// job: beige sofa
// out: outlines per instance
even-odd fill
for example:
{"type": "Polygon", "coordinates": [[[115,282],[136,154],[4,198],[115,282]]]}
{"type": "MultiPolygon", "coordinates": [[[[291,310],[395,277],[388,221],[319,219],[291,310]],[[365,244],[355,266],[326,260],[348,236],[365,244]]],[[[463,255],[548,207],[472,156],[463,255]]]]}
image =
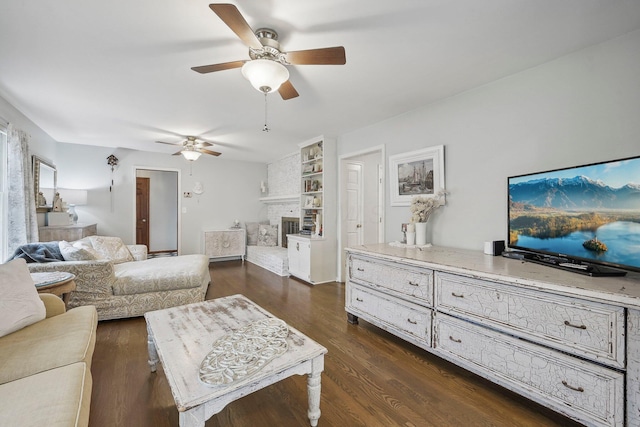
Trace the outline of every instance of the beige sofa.
{"type": "Polygon", "coordinates": [[[87,426],[89,421],[89,415],[92,387],[91,364],[96,338],[97,314],[94,307],[88,306],[65,311],[64,303],[58,297],[48,294],[40,294],[46,308],[46,318],[0,338],[0,358],[2,365],[0,372],[0,426],[40,427],[87,426]]]}
{"type": "Polygon", "coordinates": [[[97,236],[82,239],[85,245],[90,244],[106,258],[80,261],[66,261],[28,264],[30,272],[65,271],[75,275],[76,290],[70,294],[69,304],[70,308],[88,305],[96,306],[99,320],[141,316],[146,312],[190,303],[203,301],[210,281],[209,260],[207,256],[198,254],[147,259],[147,248],[143,245],[126,245],[126,257],[122,258],[123,249],[119,248],[120,259],[114,251],[108,252],[97,246],[106,239],[114,239],[97,236]]]}

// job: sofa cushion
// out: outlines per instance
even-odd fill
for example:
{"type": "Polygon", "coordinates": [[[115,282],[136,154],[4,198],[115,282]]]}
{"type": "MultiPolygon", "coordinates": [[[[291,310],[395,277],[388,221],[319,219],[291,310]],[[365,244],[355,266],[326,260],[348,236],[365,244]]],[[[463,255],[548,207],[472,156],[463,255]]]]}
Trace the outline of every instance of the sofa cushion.
{"type": "Polygon", "coordinates": [[[112,285],[114,295],[125,295],[194,288],[202,286],[202,277],[203,271],[208,275],[208,266],[209,260],[207,256],[198,254],[173,257],[154,258],[141,261],[118,264],[114,266],[116,280],[112,285]]]}
{"type": "Polygon", "coordinates": [[[46,314],[45,306],[39,297],[31,275],[24,259],[16,259],[0,265],[0,337],[10,334],[45,318],[46,314]]]}
{"type": "Polygon", "coordinates": [[[97,314],[94,306],[85,306],[72,309],[62,314],[45,319],[4,337],[0,338],[0,360],[2,360],[2,369],[0,369],[0,384],[48,370],[59,366],[63,366],[78,362],[85,362],[90,366],[95,345],[97,321],[97,314]]]}
{"type": "Polygon", "coordinates": [[[60,251],[65,261],[82,261],[95,260],[101,258],[100,254],[95,251],[91,246],[89,242],[81,241],[77,241],[72,243],[65,241],[59,241],[59,247],[60,251]]]}
{"type": "Polygon", "coordinates": [[[108,236],[90,236],[80,240],[89,240],[94,250],[99,253],[101,259],[107,259],[116,264],[124,262],[129,262],[134,260],[129,250],[122,240],[121,238],[108,236]]]}
{"type": "Polygon", "coordinates": [[[259,225],[258,238],[257,246],[278,246],[278,225],[263,225],[259,225]]]}
{"type": "Polygon", "coordinates": [[[92,386],[92,381],[89,367],[84,363],[77,363],[50,370],[28,377],[0,385],[0,426],[38,427],[46,426],[51,427],[87,426],[89,421],[89,415],[92,386]]]}

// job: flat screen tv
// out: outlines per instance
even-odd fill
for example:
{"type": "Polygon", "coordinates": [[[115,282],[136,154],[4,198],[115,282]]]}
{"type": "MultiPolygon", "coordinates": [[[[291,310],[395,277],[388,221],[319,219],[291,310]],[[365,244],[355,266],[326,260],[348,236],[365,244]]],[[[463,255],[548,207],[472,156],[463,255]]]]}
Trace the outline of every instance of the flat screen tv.
{"type": "Polygon", "coordinates": [[[505,256],[538,262],[565,269],[595,276],[604,275],[623,275],[628,271],[640,271],[640,157],[635,157],[530,174],[508,177],[508,247],[514,250],[505,252],[505,256]]]}

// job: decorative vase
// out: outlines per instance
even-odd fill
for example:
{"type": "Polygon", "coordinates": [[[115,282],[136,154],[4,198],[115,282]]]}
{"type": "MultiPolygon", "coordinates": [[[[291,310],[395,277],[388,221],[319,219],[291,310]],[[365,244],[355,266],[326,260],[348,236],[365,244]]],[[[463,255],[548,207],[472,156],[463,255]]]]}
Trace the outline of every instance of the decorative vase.
{"type": "Polygon", "coordinates": [[[414,245],[415,243],[416,237],[416,233],[414,232],[406,232],[406,244],[409,245],[414,245]]]}
{"type": "Polygon", "coordinates": [[[427,243],[427,223],[425,222],[417,222],[416,224],[415,222],[416,235],[415,240],[415,244],[420,246],[422,245],[426,245],[427,243]]]}

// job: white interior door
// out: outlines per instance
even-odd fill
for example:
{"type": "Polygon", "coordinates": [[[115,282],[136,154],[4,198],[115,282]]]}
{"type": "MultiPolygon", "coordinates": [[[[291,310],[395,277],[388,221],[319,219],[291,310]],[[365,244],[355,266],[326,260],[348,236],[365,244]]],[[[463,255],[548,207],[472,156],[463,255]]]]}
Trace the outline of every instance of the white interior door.
{"type": "Polygon", "coordinates": [[[345,281],[345,247],[384,242],[384,218],[385,204],[384,165],[385,153],[384,146],[380,145],[369,150],[342,155],[339,159],[339,233],[339,251],[337,251],[338,275],[341,281],[345,281]],[[360,229],[356,226],[360,224],[360,229]]]}
{"type": "Polygon", "coordinates": [[[363,201],[362,164],[358,163],[347,163],[346,184],[346,199],[347,211],[346,226],[347,246],[351,247],[363,244],[363,201]]]}

